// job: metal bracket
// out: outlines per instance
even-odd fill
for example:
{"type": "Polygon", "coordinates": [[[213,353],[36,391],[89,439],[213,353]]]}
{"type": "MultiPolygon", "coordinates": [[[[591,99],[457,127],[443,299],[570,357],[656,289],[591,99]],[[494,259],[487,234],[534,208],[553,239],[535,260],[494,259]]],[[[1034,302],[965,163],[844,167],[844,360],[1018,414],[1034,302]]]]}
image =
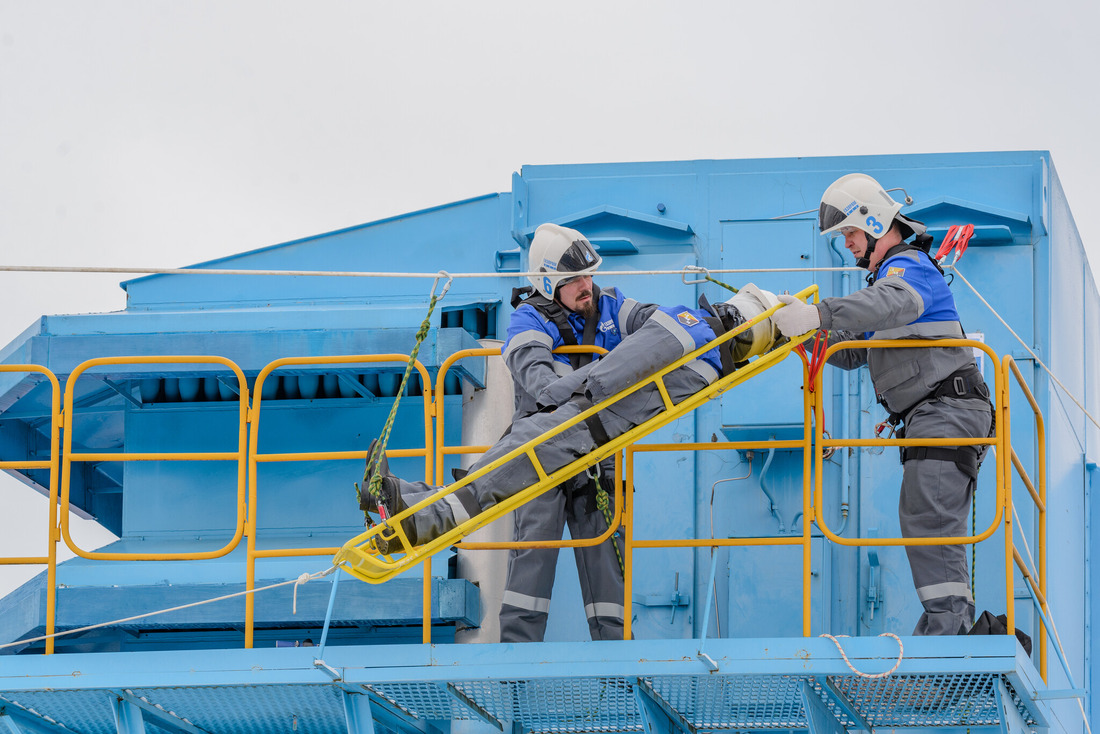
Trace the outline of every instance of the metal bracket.
{"type": "MultiPolygon", "coordinates": [[[[869,611],[869,621],[873,621],[875,609],[883,605],[883,591],[880,587],[880,565],[877,550],[868,550],[867,556],[869,568],[868,583],[866,599],[869,611]]],[[[867,534],[868,538],[877,537],[877,528],[870,528],[867,534]]]]}
{"type": "Polygon", "coordinates": [[[654,690],[649,682],[642,678],[638,678],[633,685],[634,696],[643,725],[645,734],[671,734],[676,731],[685,734],[696,734],[697,729],[678,712],[654,690]]]}
{"type": "Polygon", "coordinates": [[[502,722],[496,718],[452,683],[447,683],[445,689],[447,693],[459,701],[473,712],[476,716],[500,731],[504,732],[504,727],[502,722]]]}
{"type": "Polygon", "coordinates": [[[709,269],[699,266],[688,265],[684,267],[681,276],[682,282],[688,285],[695,284],[699,284],[707,282],[706,277],[698,279],[688,280],[688,272],[696,272],[704,274],[705,277],[710,275],[709,269]]]}
{"type": "Polygon", "coordinates": [[[808,680],[802,680],[802,701],[806,716],[809,734],[847,734],[847,730],[836,718],[813,689],[808,680]]]}
{"type": "Polygon", "coordinates": [[[128,722],[126,728],[119,726],[119,731],[145,732],[144,720],[148,719],[150,723],[159,728],[175,734],[206,734],[204,730],[194,725],[174,712],[163,708],[158,704],[137,696],[128,690],[111,690],[118,720],[128,722]],[[134,715],[141,719],[140,727],[133,719],[134,715]]]}
{"type": "Polygon", "coordinates": [[[1008,692],[1003,680],[998,678],[996,682],[996,696],[998,708],[1000,712],[1000,731],[1004,734],[1031,734],[1031,729],[1027,725],[1008,692]]]}

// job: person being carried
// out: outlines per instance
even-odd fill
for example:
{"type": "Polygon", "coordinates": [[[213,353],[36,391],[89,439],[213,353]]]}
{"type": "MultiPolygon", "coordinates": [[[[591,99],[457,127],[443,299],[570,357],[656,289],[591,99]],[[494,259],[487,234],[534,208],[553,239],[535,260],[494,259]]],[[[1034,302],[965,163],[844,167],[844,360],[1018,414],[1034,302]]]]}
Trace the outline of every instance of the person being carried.
{"type": "MultiPolygon", "coordinates": [[[[792,295],[777,296],[785,304],[771,318],[785,336],[798,336],[817,329],[828,330],[830,343],[858,339],[936,339],[965,338],[956,305],[939,265],[927,254],[931,241],[924,224],[900,214],[900,205],[869,175],[853,173],[836,180],[824,193],[818,214],[821,234],[839,233],[860,267],[870,270],[869,287],[847,296],[826,298],[816,305],[803,303],[792,295]],[[905,242],[915,234],[917,245],[905,242]]],[[[850,370],[866,364],[880,402],[886,407],[893,424],[903,423],[899,438],[984,438],[991,435],[992,411],[988,390],[969,347],[842,349],[828,363],[850,370]]],[[[968,536],[967,519],[980,464],[988,446],[903,447],[900,455],[904,466],[899,505],[900,532],[904,538],[968,536]]],[[[908,545],[906,550],[916,591],[924,609],[913,635],[966,635],[975,620],[965,549],[960,545],[908,545]]]]}
{"type": "MultiPolygon", "coordinates": [[[[658,371],[757,316],[776,303],[775,296],[747,284],[730,300],[712,306],[701,297],[699,309],[682,306],[656,308],[640,328],[626,337],[607,355],[558,379],[553,385],[559,398],[551,398],[545,389],[538,397],[539,412],[519,419],[470,469],[471,474],[577,416],[595,404],[641,382],[658,371]]],[[[401,520],[401,530],[413,545],[430,541],[540,480],[527,454],[523,453],[401,520]]],[[[665,410],[665,404],[657,385],[650,383],[536,445],[534,451],[544,471],[551,474],[665,410]]],[[[670,401],[676,405],[736,369],[739,364],[770,349],[779,336],[768,318],[763,320],[662,377],[670,401]]],[[[373,482],[373,472],[363,480],[369,488],[377,485],[376,494],[365,492],[364,508],[388,519],[441,489],[422,482],[408,482],[389,473],[387,462],[379,461],[380,482],[373,482]]],[[[385,554],[402,549],[395,535],[384,533],[373,537],[375,551],[385,554]]]]}
{"type": "MultiPolygon", "coordinates": [[[[559,392],[574,389],[570,382],[561,378],[601,357],[594,353],[556,354],[552,351],[562,346],[589,345],[612,351],[625,337],[639,328],[658,306],[641,304],[612,287],[601,289],[591,279],[603,260],[582,232],[550,223],[537,227],[529,250],[530,286],[513,290],[512,313],[502,354],[513,380],[515,401],[512,423],[537,412],[540,395],[544,404],[556,404],[569,397],[559,392]]],[[[567,521],[572,539],[596,538],[605,533],[614,510],[614,459],[602,461],[593,473],[581,473],[515,509],[513,541],[560,541],[567,521]]],[[[501,642],[543,641],[558,560],[558,548],[510,548],[503,598],[499,616],[501,642]]],[[[573,548],[591,639],[623,639],[624,581],[620,560],[624,546],[616,534],[598,545],[573,548]]]]}

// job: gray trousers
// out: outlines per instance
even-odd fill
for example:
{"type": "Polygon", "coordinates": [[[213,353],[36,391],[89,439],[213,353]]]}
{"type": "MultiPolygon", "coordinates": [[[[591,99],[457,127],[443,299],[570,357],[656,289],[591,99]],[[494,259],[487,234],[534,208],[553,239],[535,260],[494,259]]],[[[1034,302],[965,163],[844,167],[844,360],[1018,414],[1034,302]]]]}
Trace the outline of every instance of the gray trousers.
{"type": "MultiPolygon", "coordinates": [[[[510,550],[504,595],[499,616],[501,642],[543,641],[557,566],[558,548],[518,548],[510,550]]],[[[588,480],[583,474],[529,501],[514,511],[514,541],[554,541],[562,539],[563,527],[568,522],[571,539],[596,538],[608,529],[603,512],[590,506],[590,495],[579,490],[588,480]]],[[[597,545],[573,548],[583,601],[591,638],[595,640],[622,639],[624,622],[624,579],[618,560],[624,549],[620,538],[614,536],[597,545]]],[[[600,471],[613,477],[614,463],[606,460],[600,464],[600,471]]],[[[614,497],[612,492],[610,512],[614,514],[614,497]]]]}
{"type": "MultiPolygon", "coordinates": [[[[967,521],[976,482],[951,461],[920,459],[905,462],[899,502],[899,516],[902,536],[906,538],[925,537],[959,537],[971,534],[967,521]]],[[[913,635],[950,635],[965,634],[973,624],[975,607],[970,587],[965,545],[942,545],[938,546],[906,546],[914,584],[924,610],[914,630],[913,635]]],[[[905,438],[987,437],[991,423],[990,405],[984,401],[944,397],[920,405],[906,417],[905,438]]],[[[981,445],[979,459],[983,457],[988,447],[981,445]]]]}
{"type": "MultiPolygon", "coordinates": [[[[429,505],[413,515],[418,541],[422,543],[439,536],[482,511],[490,508],[538,481],[538,476],[526,455],[521,455],[446,497],[429,505]]],[[[489,449],[470,469],[472,473],[555,427],[580,414],[584,410],[571,400],[551,412],[537,413],[514,422],[512,430],[489,449]]],[[[598,415],[609,438],[614,438],[663,411],[663,402],[656,388],[650,385],[622,399],[598,415]]],[[[546,472],[551,473],[594,450],[598,446],[583,421],[540,443],[534,451],[546,472]]],[[[674,404],[705,388],[710,382],[688,364],[666,375],[664,383],[674,404]]],[[[440,489],[423,483],[400,480],[401,493],[406,504],[411,505],[440,489]]],[[[596,402],[607,396],[595,393],[591,398],[596,402]]],[[[610,360],[606,358],[597,364],[601,366],[610,360]]],[[[621,345],[612,354],[622,351],[621,345]]]]}

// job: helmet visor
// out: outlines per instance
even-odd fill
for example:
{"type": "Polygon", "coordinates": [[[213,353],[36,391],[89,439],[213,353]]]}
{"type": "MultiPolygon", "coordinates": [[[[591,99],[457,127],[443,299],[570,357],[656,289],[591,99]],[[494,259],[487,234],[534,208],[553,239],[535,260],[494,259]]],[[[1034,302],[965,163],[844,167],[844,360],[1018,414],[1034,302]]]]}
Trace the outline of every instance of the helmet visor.
{"type": "Polygon", "coordinates": [[[599,258],[592,246],[587,240],[578,239],[563,253],[558,262],[557,271],[561,273],[570,272],[579,272],[591,269],[597,264],[599,258]]]}
{"type": "Polygon", "coordinates": [[[823,202],[820,207],[819,214],[819,231],[824,232],[835,227],[844,221],[847,215],[841,210],[829,204],[823,202]]]}

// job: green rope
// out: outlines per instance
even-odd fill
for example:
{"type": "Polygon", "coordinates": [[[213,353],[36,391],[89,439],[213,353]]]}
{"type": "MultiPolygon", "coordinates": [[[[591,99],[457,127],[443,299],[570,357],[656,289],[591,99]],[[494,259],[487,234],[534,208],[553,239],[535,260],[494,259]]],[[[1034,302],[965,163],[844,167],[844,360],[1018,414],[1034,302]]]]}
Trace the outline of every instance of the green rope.
{"type": "MultiPolygon", "coordinates": [[[[598,508],[602,513],[607,527],[611,527],[612,515],[610,508],[610,497],[606,490],[600,482],[596,480],[597,484],[596,503],[598,508]]],[[[609,539],[615,551],[621,572],[625,575],[625,564],[619,546],[615,538],[617,530],[609,539]]]]}
{"type": "MultiPolygon", "coordinates": [[[[439,300],[445,296],[451,285],[453,278],[445,271],[440,271],[433,283],[427,313],[415,336],[415,342],[412,350],[390,412],[380,434],[375,453],[368,457],[363,482],[367,485],[367,478],[371,477],[366,489],[370,496],[374,497],[377,502],[380,498],[380,489],[382,478],[379,467],[395,421],[399,405],[423,342],[429,334],[432,314],[439,300]],[[435,290],[441,276],[448,279],[440,293],[436,295],[435,290]]],[[[355,483],[357,498],[361,503],[362,497],[359,483],[355,483]]],[[[367,527],[372,525],[368,512],[364,511],[367,527]]]]}
{"type": "Polygon", "coordinates": [[[704,276],[705,280],[716,284],[736,294],[739,292],[739,289],[721,281],[714,278],[707,272],[704,276]]]}
{"type": "MultiPolygon", "coordinates": [[[[970,585],[971,592],[976,608],[976,584],[975,580],[976,574],[976,544],[971,544],[971,562],[970,585]]],[[[976,490],[977,488],[975,483],[975,490],[972,494],[971,521],[971,535],[976,537],[976,490]]]]}

